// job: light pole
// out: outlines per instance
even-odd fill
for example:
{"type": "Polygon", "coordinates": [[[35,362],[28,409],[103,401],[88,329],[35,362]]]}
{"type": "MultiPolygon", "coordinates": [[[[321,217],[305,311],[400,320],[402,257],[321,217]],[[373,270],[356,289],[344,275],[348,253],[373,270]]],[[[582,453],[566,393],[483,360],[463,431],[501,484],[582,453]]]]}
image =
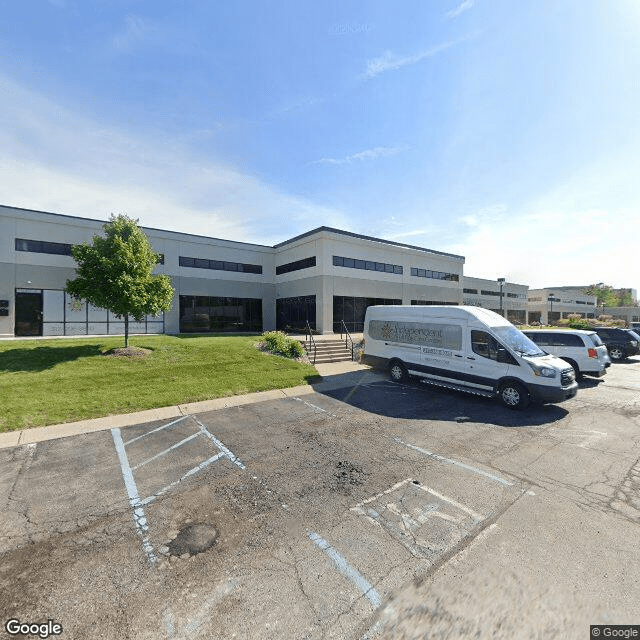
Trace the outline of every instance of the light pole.
{"type": "Polygon", "coordinates": [[[553,310],[553,299],[555,294],[553,293],[549,293],[548,296],[548,300],[550,303],[550,311],[548,320],[548,324],[551,325],[551,317],[553,310]]]}
{"type": "Polygon", "coordinates": [[[503,286],[505,282],[505,278],[498,278],[497,280],[500,286],[500,315],[504,316],[505,315],[503,309],[503,286]]]}

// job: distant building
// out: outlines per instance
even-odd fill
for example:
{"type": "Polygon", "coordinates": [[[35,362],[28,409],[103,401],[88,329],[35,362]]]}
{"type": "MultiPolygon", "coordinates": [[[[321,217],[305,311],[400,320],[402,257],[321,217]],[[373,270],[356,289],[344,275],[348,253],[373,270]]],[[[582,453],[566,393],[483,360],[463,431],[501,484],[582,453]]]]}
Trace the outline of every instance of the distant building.
{"type": "Polygon", "coordinates": [[[558,287],[554,288],[530,289],[527,306],[529,323],[536,322],[543,324],[549,324],[565,318],[569,315],[576,314],[584,318],[595,318],[597,314],[597,298],[582,293],[582,287],[558,287]]]}
{"type": "Polygon", "coordinates": [[[477,306],[494,311],[502,315],[515,324],[527,324],[527,309],[528,285],[511,283],[506,281],[502,282],[495,280],[483,279],[463,276],[463,293],[462,297],[464,305],[477,306]]]}

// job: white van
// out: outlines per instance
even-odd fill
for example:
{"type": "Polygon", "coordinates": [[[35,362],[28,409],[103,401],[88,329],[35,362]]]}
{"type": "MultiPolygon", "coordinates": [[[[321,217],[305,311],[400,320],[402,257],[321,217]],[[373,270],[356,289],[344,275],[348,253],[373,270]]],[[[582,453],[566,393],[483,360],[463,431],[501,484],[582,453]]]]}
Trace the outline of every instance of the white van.
{"type": "Polygon", "coordinates": [[[557,357],[547,354],[503,317],[491,311],[471,306],[385,306],[369,306],[365,314],[363,361],[374,368],[388,369],[393,380],[401,382],[409,375],[419,376],[427,383],[489,397],[498,396],[506,407],[516,409],[526,408],[530,401],[558,403],[575,396],[578,387],[573,368],[557,357]]]}

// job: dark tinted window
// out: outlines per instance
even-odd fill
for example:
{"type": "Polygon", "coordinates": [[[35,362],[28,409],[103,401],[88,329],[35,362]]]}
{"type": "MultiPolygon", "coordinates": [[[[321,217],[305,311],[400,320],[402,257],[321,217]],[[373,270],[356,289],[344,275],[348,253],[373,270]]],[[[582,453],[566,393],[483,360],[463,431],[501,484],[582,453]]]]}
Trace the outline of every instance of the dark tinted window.
{"type": "Polygon", "coordinates": [[[600,338],[597,333],[592,333],[587,336],[587,339],[592,341],[595,347],[596,346],[602,346],[603,344],[602,340],[600,338]]]}
{"type": "Polygon", "coordinates": [[[215,270],[219,270],[250,273],[257,274],[262,274],[262,265],[249,264],[232,262],[197,258],[183,256],[179,256],[179,266],[215,270]]]}
{"type": "Polygon", "coordinates": [[[584,345],[582,339],[579,335],[568,333],[560,333],[556,334],[553,334],[554,344],[559,346],[578,347],[583,347],[584,345]]]}
{"type": "Polygon", "coordinates": [[[23,239],[15,238],[15,250],[20,251],[71,256],[71,244],[23,239]]]}
{"type": "Polygon", "coordinates": [[[547,346],[550,344],[549,338],[550,334],[543,332],[535,331],[530,332],[524,332],[526,336],[530,338],[534,342],[538,345],[547,346]]]}
{"type": "Polygon", "coordinates": [[[497,360],[497,352],[499,345],[496,339],[487,332],[476,330],[471,330],[471,340],[473,352],[483,357],[488,358],[493,360],[497,360]]]}
{"type": "Polygon", "coordinates": [[[316,266],[316,256],[311,257],[295,261],[285,264],[276,267],[276,275],[279,275],[316,266]]]}
{"type": "Polygon", "coordinates": [[[336,266],[375,271],[390,273],[400,275],[403,273],[403,269],[401,265],[395,265],[387,263],[383,263],[372,261],[367,261],[359,259],[337,256],[333,256],[333,265],[336,266]]]}

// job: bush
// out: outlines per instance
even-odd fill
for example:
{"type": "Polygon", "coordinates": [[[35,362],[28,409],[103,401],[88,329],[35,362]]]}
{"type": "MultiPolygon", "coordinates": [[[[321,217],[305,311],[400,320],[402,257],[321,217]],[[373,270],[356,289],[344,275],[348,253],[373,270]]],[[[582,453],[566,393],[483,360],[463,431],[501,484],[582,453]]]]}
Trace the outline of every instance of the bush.
{"type": "Polygon", "coordinates": [[[591,329],[591,323],[587,320],[583,318],[577,317],[579,318],[569,318],[568,326],[574,329],[591,329]]]}
{"type": "Polygon", "coordinates": [[[275,354],[293,358],[300,357],[305,353],[302,345],[299,341],[288,337],[283,331],[271,331],[263,333],[263,340],[265,345],[268,350],[275,354]]]}

